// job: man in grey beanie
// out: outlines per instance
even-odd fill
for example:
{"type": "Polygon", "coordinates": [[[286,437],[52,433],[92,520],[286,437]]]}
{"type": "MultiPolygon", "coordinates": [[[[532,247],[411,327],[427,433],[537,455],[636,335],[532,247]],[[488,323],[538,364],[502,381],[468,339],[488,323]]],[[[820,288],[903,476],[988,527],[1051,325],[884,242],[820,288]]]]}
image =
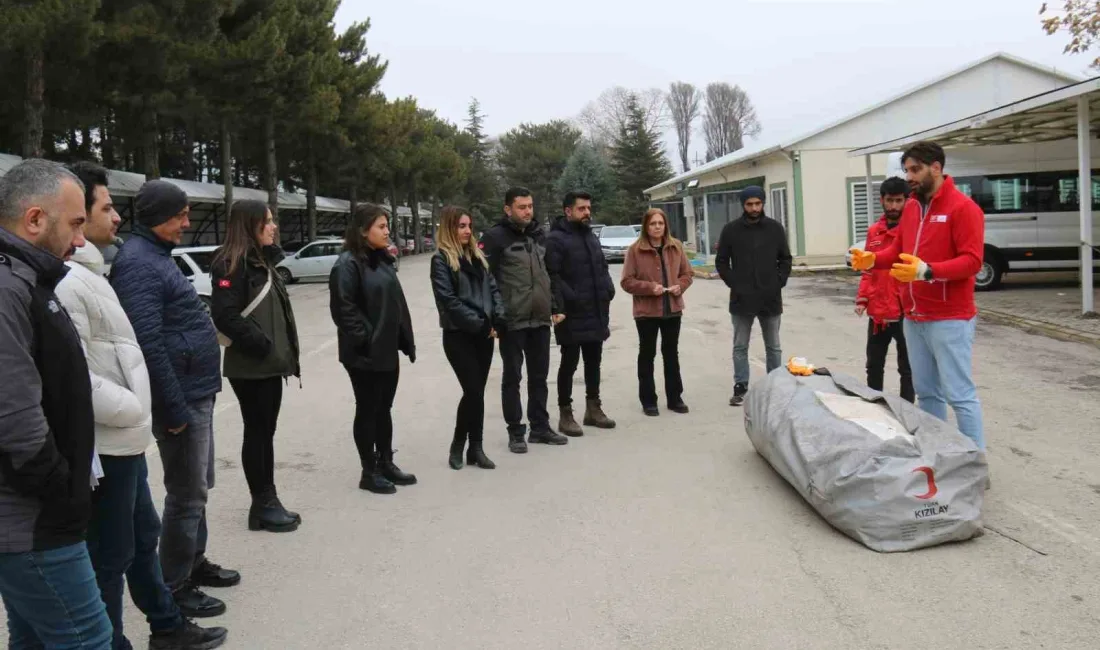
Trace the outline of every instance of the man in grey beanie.
{"type": "Polygon", "coordinates": [[[239,583],[240,575],[206,560],[207,525],[206,512],[208,490],[214,486],[213,410],[216,395],[221,389],[221,354],[214,325],[195,291],[170,255],[190,224],[187,195],[177,186],[163,179],[145,183],[136,196],[133,235],[121,248],[111,269],[110,282],[132,324],[148,368],[152,393],[153,431],[163,464],[166,490],[160,551],[163,576],[185,618],[217,616],[225,612],[225,603],[202,592],[199,586],[226,587],[239,583]]]}
{"type": "Polygon", "coordinates": [[[779,336],[782,307],[782,293],[792,269],[792,258],[785,229],[782,224],[766,216],[764,212],[765,191],[757,186],[750,186],[739,191],[744,215],[724,226],[719,239],[716,266],[721,278],[730,289],[729,309],[734,329],[733,363],[734,367],[734,390],[729,403],[732,407],[741,405],[747,392],[750,375],[748,348],[754,320],[760,321],[766,352],[766,368],[769,373],[783,364],[779,336]]]}

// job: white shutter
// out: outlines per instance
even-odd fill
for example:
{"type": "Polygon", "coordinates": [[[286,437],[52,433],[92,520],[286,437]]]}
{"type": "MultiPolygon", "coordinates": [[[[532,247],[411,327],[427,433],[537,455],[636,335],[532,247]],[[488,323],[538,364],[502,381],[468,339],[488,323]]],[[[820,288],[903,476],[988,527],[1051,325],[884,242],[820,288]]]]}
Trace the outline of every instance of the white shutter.
{"type": "Polygon", "coordinates": [[[872,191],[871,204],[873,210],[872,217],[868,218],[868,198],[866,190],[866,181],[862,182],[855,182],[850,185],[852,212],[851,218],[854,237],[853,243],[865,239],[870,224],[878,220],[884,213],[881,203],[878,199],[881,182],[874,182],[872,191]]]}

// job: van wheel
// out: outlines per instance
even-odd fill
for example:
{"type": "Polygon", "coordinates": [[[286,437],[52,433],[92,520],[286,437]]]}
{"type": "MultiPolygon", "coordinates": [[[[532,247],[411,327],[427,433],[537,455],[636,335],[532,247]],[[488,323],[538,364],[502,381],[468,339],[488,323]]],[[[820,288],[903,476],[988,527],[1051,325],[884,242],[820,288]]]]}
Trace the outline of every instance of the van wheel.
{"type": "Polygon", "coordinates": [[[983,263],[975,279],[975,289],[979,291],[989,291],[998,289],[1001,285],[1004,272],[1004,263],[999,253],[994,249],[990,247],[985,247],[983,258],[983,263]]]}
{"type": "Polygon", "coordinates": [[[277,267],[277,273],[278,273],[286,286],[292,284],[296,281],[290,271],[284,267],[277,267]]]}

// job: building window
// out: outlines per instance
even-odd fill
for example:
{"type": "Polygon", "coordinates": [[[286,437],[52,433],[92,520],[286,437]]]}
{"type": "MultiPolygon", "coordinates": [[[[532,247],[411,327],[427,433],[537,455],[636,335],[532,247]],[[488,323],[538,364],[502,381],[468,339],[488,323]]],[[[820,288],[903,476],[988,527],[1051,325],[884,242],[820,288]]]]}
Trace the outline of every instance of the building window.
{"type": "Polygon", "coordinates": [[[783,225],[784,229],[788,229],[787,190],[786,186],[777,186],[770,189],[770,216],[783,225]]]}
{"type": "Polygon", "coordinates": [[[851,210],[850,218],[852,238],[852,243],[864,240],[869,226],[880,218],[884,213],[880,199],[878,200],[881,182],[873,182],[871,198],[867,195],[866,181],[849,183],[849,203],[851,210]],[[868,205],[873,209],[869,217],[868,205]]]}

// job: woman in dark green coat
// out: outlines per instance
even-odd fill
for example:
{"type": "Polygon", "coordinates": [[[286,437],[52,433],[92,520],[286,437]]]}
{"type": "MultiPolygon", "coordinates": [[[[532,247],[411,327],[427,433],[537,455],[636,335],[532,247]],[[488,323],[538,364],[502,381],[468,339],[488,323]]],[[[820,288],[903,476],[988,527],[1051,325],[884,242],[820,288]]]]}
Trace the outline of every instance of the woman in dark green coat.
{"type": "Polygon", "coordinates": [[[253,200],[234,202],[228,219],[226,241],[216,252],[212,265],[212,317],[226,348],[223,375],[229,380],[238,400],[244,423],[242,463],[252,499],[248,520],[249,529],[285,532],[296,530],[301,522],[300,515],[285,509],[278,498],[274,482],[274,439],[285,379],[291,376],[300,377],[299,346],[291,302],[281,277],[274,269],[284,255],[275,243],[276,226],[265,203],[253,200]]]}

